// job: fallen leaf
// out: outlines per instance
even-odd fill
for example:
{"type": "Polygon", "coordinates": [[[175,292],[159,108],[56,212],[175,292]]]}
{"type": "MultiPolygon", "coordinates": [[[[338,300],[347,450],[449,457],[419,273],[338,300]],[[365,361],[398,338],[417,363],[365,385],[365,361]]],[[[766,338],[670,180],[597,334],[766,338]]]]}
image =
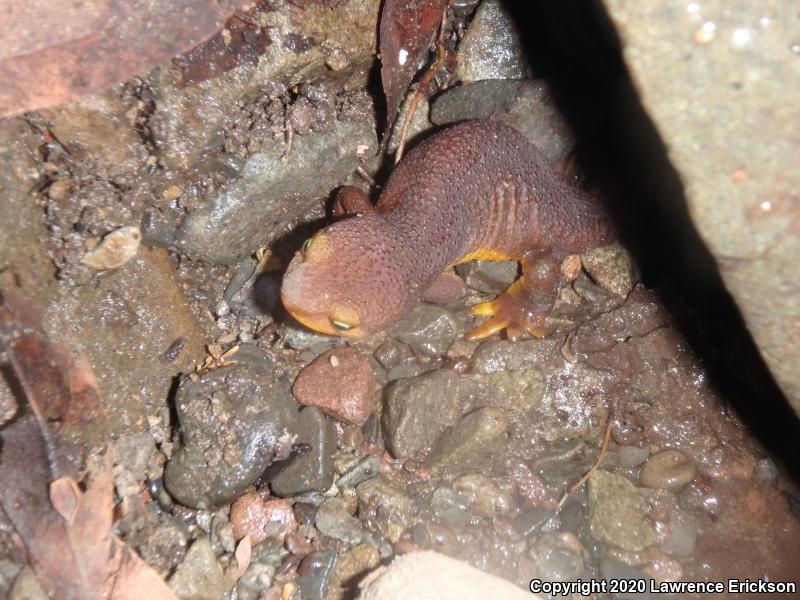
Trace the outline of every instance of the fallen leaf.
{"type": "Polygon", "coordinates": [[[237,566],[233,578],[234,580],[238,580],[246,571],[250,563],[252,551],[252,547],[251,540],[249,535],[245,535],[236,547],[234,555],[237,562],[237,566]]]}
{"type": "Polygon", "coordinates": [[[394,120],[407,89],[415,75],[424,62],[449,0],[386,0],[380,17],[380,36],[381,78],[387,106],[387,128],[394,120]]]}
{"type": "Polygon", "coordinates": [[[129,0],[125,2],[110,0],[84,0],[80,2],[53,3],[49,0],[6,0],[0,15],[0,95],[0,117],[63,103],[88,93],[101,90],[151,68],[197,45],[219,29],[237,4],[234,0],[129,0]]]}
{"type": "Polygon", "coordinates": [[[154,598],[158,600],[174,600],[174,596],[162,579],[112,534],[113,502],[112,462],[104,414],[94,376],[88,365],[78,362],[63,345],[49,341],[40,331],[42,311],[13,291],[4,291],[0,296],[0,342],[6,347],[11,367],[10,372],[4,372],[21,397],[21,415],[0,431],[0,505],[24,543],[31,563],[43,587],[52,598],[67,600],[102,598],[154,598]],[[78,484],[79,473],[85,471],[83,492],[78,484]]]}

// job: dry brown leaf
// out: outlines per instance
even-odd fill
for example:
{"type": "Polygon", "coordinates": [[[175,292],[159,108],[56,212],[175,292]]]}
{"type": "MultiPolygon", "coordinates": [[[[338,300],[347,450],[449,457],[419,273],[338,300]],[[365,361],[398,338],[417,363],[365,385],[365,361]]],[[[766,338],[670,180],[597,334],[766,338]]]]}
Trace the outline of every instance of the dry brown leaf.
{"type": "Polygon", "coordinates": [[[145,71],[195,46],[220,29],[237,4],[234,0],[130,0],[123,2],[108,0],[84,0],[80,2],[52,2],[48,0],[5,0],[0,16],[0,93],[0,117],[63,103],[90,92],[106,89],[113,84],[145,71]]]}
{"type": "Polygon", "coordinates": [[[449,0],[386,0],[381,14],[380,31],[381,78],[387,106],[387,128],[393,121],[409,85],[424,61],[442,18],[443,13],[449,0]]]}
{"type": "Polygon", "coordinates": [[[252,546],[250,536],[246,535],[239,543],[236,548],[234,556],[236,557],[237,565],[233,579],[238,580],[246,571],[250,563],[252,551],[252,546]]]}
{"type": "Polygon", "coordinates": [[[6,346],[11,364],[12,386],[22,397],[21,415],[0,431],[0,505],[22,539],[40,582],[51,597],[59,600],[144,597],[168,600],[175,598],[163,580],[112,534],[113,502],[112,464],[104,414],[93,373],[88,365],[77,362],[63,345],[51,342],[39,333],[41,312],[12,291],[4,291],[0,305],[0,342],[6,346]],[[85,453],[85,493],[77,484],[85,453]],[[100,451],[88,451],[93,446],[100,451]]]}

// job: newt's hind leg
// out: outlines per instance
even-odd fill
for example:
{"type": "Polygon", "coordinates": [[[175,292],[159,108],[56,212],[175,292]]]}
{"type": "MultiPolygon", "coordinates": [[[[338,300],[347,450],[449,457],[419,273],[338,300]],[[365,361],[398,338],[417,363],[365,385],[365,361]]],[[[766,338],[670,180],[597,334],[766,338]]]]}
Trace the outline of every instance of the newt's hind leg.
{"type": "Polygon", "coordinates": [[[478,304],[472,307],[472,313],[479,316],[490,316],[491,318],[469,331],[465,337],[470,340],[482,339],[505,328],[509,340],[517,340],[526,332],[535,337],[540,338],[546,336],[545,320],[556,299],[560,282],[559,262],[552,256],[521,259],[522,275],[498,297],[491,301],[478,304]]]}

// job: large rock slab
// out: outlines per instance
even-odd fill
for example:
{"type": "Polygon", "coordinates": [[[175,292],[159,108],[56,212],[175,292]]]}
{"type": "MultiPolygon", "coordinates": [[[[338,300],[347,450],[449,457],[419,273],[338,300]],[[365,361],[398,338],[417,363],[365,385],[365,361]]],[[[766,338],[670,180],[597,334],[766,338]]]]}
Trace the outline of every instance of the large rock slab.
{"type": "Polygon", "coordinates": [[[680,174],[693,221],[717,262],[723,279],[734,298],[768,366],[799,414],[800,410],[800,240],[798,233],[800,176],[796,163],[800,148],[800,105],[796,83],[800,80],[796,5],[778,0],[759,2],[711,0],[702,3],[605,0],[605,5],[621,39],[623,55],[645,107],[666,145],[670,159],[680,174]]]}

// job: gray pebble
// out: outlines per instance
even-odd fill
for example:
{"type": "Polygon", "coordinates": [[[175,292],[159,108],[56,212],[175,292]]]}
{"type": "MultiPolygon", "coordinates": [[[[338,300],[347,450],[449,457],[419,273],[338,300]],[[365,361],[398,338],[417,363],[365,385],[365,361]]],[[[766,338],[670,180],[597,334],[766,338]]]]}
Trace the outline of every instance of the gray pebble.
{"type": "Polygon", "coordinates": [[[287,432],[297,432],[299,427],[297,408],[286,379],[251,365],[239,364],[206,372],[198,378],[186,376],[179,384],[175,404],[181,432],[181,444],[165,467],[164,483],[171,495],[184,505],[196,508],[207,508],[223,504],[233,499],[260,476],[273,459],[273,450],[279,438],[287,432]]]}
{"type": "Polygon", "coordinates": [[[672,556],[678,558],[686,558],[692,555],[697,538],[698,530],[696,521],[692,515],[682,511],[675,511],[672,516],[669,525],[669,536],[666,542],[661,547],[672,556]]]}
{"type": "Polygon", "coordinates": [[[393,326],[389,333],[390,336],[399,341],[413,347],[421,354],[432,357],[445,355],[447,348],[463,333],[463,328],[450,311],[442,306],[423,303],[416,306],[412,311],[393,326]]]}
{"type": "Polygon", "coordinates": [[[566,547],[557,534],[544,534],[529,550],[529,556],[536,566],[537,577],[550,582],[557,581],[561,582],[578,580],[584,571],[584,562],[581,556],[566,547]]]}
{"type": "Polygon", "coordinates": [[[333,577],[337,556],[333,550],[315,551],[305,557],[298,570],[298,582],[301,595],[304,600],[324,600],[329,586],[333,577]]]}
{"type": "Polygon", "coordinates": [[[530,537],[537,533],[547,521],[551,519],[554,515],[552,511],[542,508],[535,508],[518,515],[514,520],[514,527],[519,534],[525,537],[530,537]]]}
{"type": "Polygon", "coordinates": [[[460,494],[450,488],[440,487],[435,490],[432,496],[431,502],[431,506],[436,515],[448,526],[457,531],[463,529],[469,521],[470,514],[467,508],[467,500],[460,494]]]}
{"type": "Polygon", "coordinates": [[[326,535],[350,544],[356,544],[364,539],[365,534],[360,521],[349,512],[344,502],[338,498],[326,498],[319,507],[316,514],[315,525],[319,531],[326,535]]]}
{"type": "Polygon", "coordinates": [[[453,477],[468,473],[491,471],[496,461],[501,460],[505,446],[508,420],[502,410],[492,407],[483,407],[465,416],[452,428],[438,438],[427,460],[427,464],[433,473],[453,477]]]}
{"type": "Polygon", "coordinates": [[[498,294],[515,281],[519,274],[519,264],[515,261],[504,261],[500,262],[490,261],[473,261],[456,266],[455,271],[462,277],[469,288],[483,293],[498,294]]]}
{"type": "Polygon", "coordinates": [[[458,77],[466,81],[475,81],[491,79],[519,79],[527,77],[530,70],[525,59],[525,54],[521,45],[519,32],[500,0],[484,0],[478,8],[458,49],[458,77]]]}
{"type": "Polygon", "coordinates": [[[619,463],[622,468],[629,469],[638,466],[647,460],[651,454],[647,447],[627,446],[623,446],[617,452],[619,463]]]}
{"type": "Polygon", "coordinates": [[[370,455],[357,463],[346,471],[337,481],[337,485],[341,488],[354,487],[360,483],[380,473],[380,460],[378,456],[370,455]]]}
{"type": "Polygon", "coordinates": [[[169,579],[169,585],[178,597],[185,600],[217,600],[224,597],[233,583],[225,577],[216,555],[208,538],[202,537],[194,542],[190,547],[183,562],[179,565],[176,571],[169,579]]]}
{"type": "Polygon", "coordinates": [[[282,468],[279,473],[270,479],[269,484],[273,493],[280,497],[288,497],[307,492],[328,490],[333,483],[334,471],[334,458],[337,441],[335,425],[315,406],[306,406],[300,412],[297,428],[297,444],[305,444],[309,450],[289,460],[289,464],[282,468]]]}
{"type": "Polygon", "coordinates": [[[422,449],[431,446],[447,427],[455,424],[460,416],[457,400],[457,375],[450,370],[439,370],[409,379],[402,379],[389,384],[384,393],[385,402],[383,425],[387,445],[396,458],[409,458],[422,449]]]}

